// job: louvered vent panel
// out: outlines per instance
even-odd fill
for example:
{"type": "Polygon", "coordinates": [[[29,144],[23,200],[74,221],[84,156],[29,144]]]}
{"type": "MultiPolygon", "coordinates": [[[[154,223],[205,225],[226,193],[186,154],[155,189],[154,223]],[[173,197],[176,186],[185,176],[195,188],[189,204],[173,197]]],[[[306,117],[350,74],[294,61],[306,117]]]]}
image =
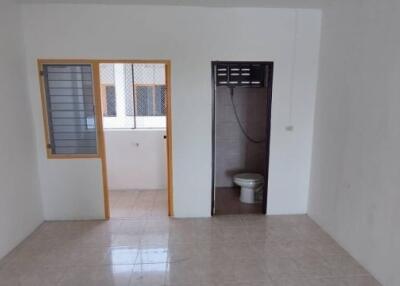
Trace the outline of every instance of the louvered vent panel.
{"type": "Polygon", "coordinates": [[[46,91],[46,99],[49,129],[50,148],[53,154],[75,154],[88,155],[97,153],[96,127],[95,118],[93,96],[92,69],[90,65],[44,65],[44,79],[46,91]]]}
{"type": "Polygon", "coordinates": [[[265,87],[265,65],[261,64],[249,63],[230,63],[228,64],[218,64],[216,68],[216,74],[217,86],[230,86],[253,87],[265,87]]]}

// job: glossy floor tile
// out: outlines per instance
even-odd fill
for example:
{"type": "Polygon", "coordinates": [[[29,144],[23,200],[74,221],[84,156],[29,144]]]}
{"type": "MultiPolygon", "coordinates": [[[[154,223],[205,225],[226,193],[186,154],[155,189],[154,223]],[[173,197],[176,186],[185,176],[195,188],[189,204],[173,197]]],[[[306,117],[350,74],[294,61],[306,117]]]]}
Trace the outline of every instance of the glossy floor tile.
{"type": "Polygon", "coordinates": [[[306,216],[270,216],[250,215],[220,216],[202,219],[169,219],[165,216],[149,214],[129,219],[113,219],[105,221],[47,222],[43,224],[28,238],[0,262],[0,286],[142,286],[222,286],[376,286],[381,285],[330,237],[306,216]]]}
{"type": "Polygon", "coordinates": [[[167,191],[165,190],[111,190],[109,194],[110,206],[110,214],[112,218],[136,218],[151,217],[156,218],[168,216],[167,201],[167,191]]]}

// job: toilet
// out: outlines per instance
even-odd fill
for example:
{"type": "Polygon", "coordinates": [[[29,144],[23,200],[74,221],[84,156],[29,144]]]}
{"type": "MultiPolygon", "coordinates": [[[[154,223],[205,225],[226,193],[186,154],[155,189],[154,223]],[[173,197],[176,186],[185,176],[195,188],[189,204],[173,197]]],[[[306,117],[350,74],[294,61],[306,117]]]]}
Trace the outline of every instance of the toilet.
{"type": "Polygon", "coordinates": [[[240,197],[240,201],[244,203],[252,204],[257,202],[255,194],[262,189],[264,182],[264,178],[265,177],[260,174],[254,173],[239,173],[241,174],[236,174],[233,178],[233,182],[237,185],[241,187],[240,197]]]}

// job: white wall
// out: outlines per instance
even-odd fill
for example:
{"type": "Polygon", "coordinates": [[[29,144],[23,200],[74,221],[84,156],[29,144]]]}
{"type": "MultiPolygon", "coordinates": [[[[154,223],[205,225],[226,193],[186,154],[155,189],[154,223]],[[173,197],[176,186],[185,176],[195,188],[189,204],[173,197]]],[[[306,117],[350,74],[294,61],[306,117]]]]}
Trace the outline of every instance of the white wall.
{"type": "Polygon", "coordinates": [[[40,198],[40,192],[35,151],[35,144],[31,110],[24,83],[24,63],[22,45],[22,32],[20,24],[20,14],[16,5],[10,1],[0,1],[0,131],[1,135],[0,140],[0,180],[1,184],[0,193],[0,259],[5,255],[38,226],[43,220],[40,198]]]}
{"type": "Polygon", "coordinates": [[[318,60],[319,42],[320,12],[316,10],[297,10],[289,9],[239,8],[217,8],[107,5],[66,5],[62,4],[36,5],[25,4],[22,8],[29,82],[29,91],[33,104],[35,131],[38,136],[38,148],[46,218],[99,217],[103,216],[100,171],[100,163],[96,160],[50,161],[45,158],[43,127],[39,99],[39,90],[35,62],[36,58],[115,58],[142,59],[163,58],[172,60],[172,84],[174,195],[175,215],[180,217],[199,216],[209,216],[211,212],[211,64],[211,60],[254,60],[275,61],[272,116],[272,131],[268,213],[305,213],[308,193],[313,116],[318,60]],[[70,171],[81,175],[81,181],[74,180],[74,175],[65,176],[70,171]],[[295,126],[292,132],[285,131],[285,127],[291,124],[295,126]],[[86,208],[75,204],[87,199],[86,208]],[[53,176],[52,180],[47,176],[50,171],[53,176]]]}
{"type": "Polygon", "coordinates": [[[166,189],[166,141],[163,137],[166,131],[160,130],[105,130],[106,150],[108,180],[109,190],[154,189],[166,189]]]}
{"type": "Polygon", "coordinates": [[[400,98],[399,89],[400,67],[400,3],[396,1],[350,0],[352,1],[334,1],[324,9],[322,34],[319,84],[316,107],[315,129],[309,214],[376,277],[386,286],[400,286],[399,264],[400,250],[400,181],[399,170],[400,154],[399,150],[400,142],[400,98]]]}

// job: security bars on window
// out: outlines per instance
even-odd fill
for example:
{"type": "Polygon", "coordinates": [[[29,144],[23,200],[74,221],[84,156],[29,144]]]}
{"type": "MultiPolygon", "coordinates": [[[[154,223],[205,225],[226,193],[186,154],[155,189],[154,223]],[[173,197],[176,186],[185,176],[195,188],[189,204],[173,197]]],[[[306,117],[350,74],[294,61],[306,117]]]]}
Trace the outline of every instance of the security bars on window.
{"type": "Polygon", "coordinates": [[[45,98],[47,110],[47,126],[49,141],[47,146],[53,155],[92,155],[97,154],[96,126],[93,99],[93,91],[92,70],[91,65],[59,65],[47,64],[43,66],[42,75],[44,78],[45,98]]]}
{"type": "Polygon", "coordinates": [[[101,91],[103,118],[103,123],[105,128],[165,128],[166,97],[165,68],[165,64],[100,64],[101,91]]]}

